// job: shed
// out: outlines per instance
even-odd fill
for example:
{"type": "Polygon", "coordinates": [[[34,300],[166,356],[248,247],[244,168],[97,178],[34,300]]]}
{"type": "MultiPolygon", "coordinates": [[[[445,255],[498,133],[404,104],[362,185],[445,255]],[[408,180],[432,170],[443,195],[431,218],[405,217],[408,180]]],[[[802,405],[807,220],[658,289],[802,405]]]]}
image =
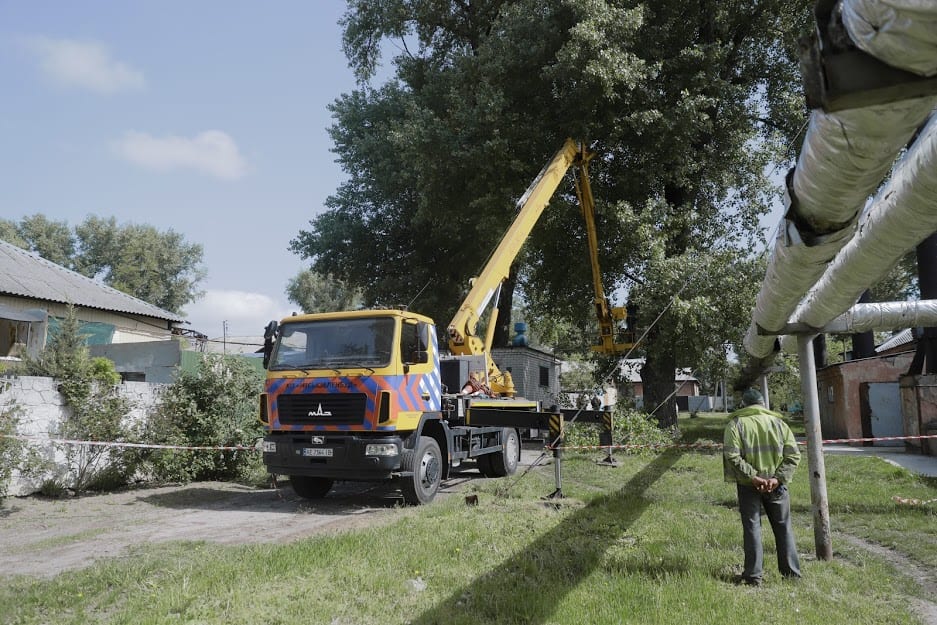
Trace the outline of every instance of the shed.
{"type": "Polygon", "coordinates": [[[491,353],[500,370],[510,372],[518,395],[531,400],[542,402],[545,407],[557,402],[560,389],[559,381],[560,361],[551,353],[525,346],[514,347],[498,348],[491,349],[491,353]]]}

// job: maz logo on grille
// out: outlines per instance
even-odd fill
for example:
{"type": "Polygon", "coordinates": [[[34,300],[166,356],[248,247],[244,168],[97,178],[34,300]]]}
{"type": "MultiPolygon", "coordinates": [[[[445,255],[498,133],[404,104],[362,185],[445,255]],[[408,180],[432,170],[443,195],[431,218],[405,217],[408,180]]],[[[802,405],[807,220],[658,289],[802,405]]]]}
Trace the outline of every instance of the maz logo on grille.
{"type": "Polygon", "coordinates": [[[322,416],[332,416],[332,411],[324,411],[320,402],[316,411],[309,411],[307,415],[311,417],[322,416]]]}

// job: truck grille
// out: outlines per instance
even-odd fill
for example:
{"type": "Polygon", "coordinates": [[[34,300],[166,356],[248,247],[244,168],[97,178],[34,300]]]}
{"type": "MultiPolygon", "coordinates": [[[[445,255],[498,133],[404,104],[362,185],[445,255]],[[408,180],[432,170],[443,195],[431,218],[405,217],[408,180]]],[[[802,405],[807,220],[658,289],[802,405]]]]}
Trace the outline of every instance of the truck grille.
{"type": "Polygon", "coordinates": [[[366,395],[362,393],[353,393],[329,394],[318,393],[314,394],[283,394],[276,397],[279,423],[289,425],[354,425],[363,423],[365,415],[367,399],[366,395]]]}

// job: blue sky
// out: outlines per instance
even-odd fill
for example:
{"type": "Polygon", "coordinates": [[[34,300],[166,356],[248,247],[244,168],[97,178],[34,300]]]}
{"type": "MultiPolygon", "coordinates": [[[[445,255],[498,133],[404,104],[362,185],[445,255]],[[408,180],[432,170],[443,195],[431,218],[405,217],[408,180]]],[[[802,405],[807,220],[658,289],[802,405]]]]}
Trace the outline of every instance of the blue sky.
{"type": "MultiPolygon", "coordinates": [[[[289,242],[322,208],[325,199],[344,178],[330,151],[328,104],[356,86],[341,49],[341,28],[336,24],[346,8],[341,0],[279,0],[270,3],[213,0],[107,1],[55,2],[0,0],[0,217],[13,220],[38,213],[76,226],[90,215],[170,229],[203,246],[207,274],[204,298],[185,308],[191,327],[214,338],[222,335],[225,321],[228,336],[258,335],[268,320],[285,316],[295,308],[286,301],[285,283],[303,267],[301,259],[287,250],[289,242]]],[[[773,228],[779,213],[778,206],[762,224],[773,228]]]]}
{"type": "Polygon", "coordinates": [[[37,213],[75,226],[92,214],[126,223],[144,223],[183,234],[188,242],[202,244],[208,276],[202,285],[206,296],[185,309],[192,328],[218,338],[227,320],[229,336],[257,335],[269,319],[282,317],[293,309],[284,296],[286,282],[304,266],[300,258],[288,251],[288,241],[314,217],[343,178],[330,150],[328,103],[356,86],[341,49],[341,30],[337,23],[346,6],[340,0],[255,2],[237,1],[140,1],[27,2],[0,0],[0,217],[13,220],[37,213]]]}

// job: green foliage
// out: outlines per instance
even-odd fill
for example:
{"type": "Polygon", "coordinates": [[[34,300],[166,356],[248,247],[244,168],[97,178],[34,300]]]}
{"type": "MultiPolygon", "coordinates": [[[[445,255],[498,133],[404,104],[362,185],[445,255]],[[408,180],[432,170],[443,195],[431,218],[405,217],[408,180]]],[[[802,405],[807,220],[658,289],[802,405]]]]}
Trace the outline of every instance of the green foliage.
{"type": "Polygon", "coordinates": [[[152,226],[132,224],[118,226],[114,218],[104,219],[91,216],[75,229],[82,253],[76,264],[77,270],[85,275],[100,277],[109,285],[170,311],[177,312],[200,295],[196,285],[205,277],[205,271],[201,266],[203,249],[201,245],[186,243],[182,235],[172,230],[161,232],[152,226]]]}
{"type": "Polygon", "coordinates": [[[202,260],[203,251],[201,245],[187,243],[182,235],[172,230],[160,231],[152,226],[132,224],[118,225],[114,218],[104,219],[92,215],[72,230],[65,221],[54,222],[39,214],[23,218],[19,223],[0,219],[0,238],[38,254],[48,260],[93,278],[101,279],[105,284],[172,312],[179,312],[200,295],[197,287],[205,275],[202,260]]]}
{"type": "Polygon", "coordinates": [[[595,386],[596,382],[595,377],[596,376],[594,363],[588,362],[582,354],[577,357],[566,357],[563,368],[560,374],[560,385],[563,390],[572,391],[577,391],[591,389],[595,386]]]}
{"type": "MultiPolygon", "coordinates": [[[[125,419],[131,407],[128,401],[121,396],[116,385],[121,380],[112,362],[105,358],[91,358],[80,330],[80,322],[73,306],[69,306],[58,333],[53,336],[44,350],[34,359],[24,358],[23,369],[27,375],[47,376],[57,379],[59,391],[67,408],[67,413],[56,427],[55,434],[62,439],[89,441],[125,441],[131,434],[125,419]]],[[[103,472],[122,475],[125,483],[135,470],[132,454],[123,449],[103,446],[60,444],[59,447],[65,456],[72,488],[77,492],[82,491],[103,472]]]]}
{"type": "MultiPolygon", "coordinates": [[[[20,419],[20,410],[17,405],[3,403],[0,407],[0,498],[5,496],[9,487],[9,483],[13,470],[18,467],[25,455],[25,446],[22,441],[8,437],[16,435],[20,419]]],[[[0,397],[2,397],[8,383],[0,379],[0,397]]]]}
{"type": "Polygon", "coordinates": [[[39,494],[45,497],[54,499],[66,496],[68,492],[68,489],[66,485],[60,478],[52,476],[43,479],[39,487],[39,494]]]}
{"type": "Polygon", "coordinates": [[[900,301],[920,298],[916,250],[904,255],[898,263],[870,289],[870,301],[875,302],[900,301]]]}
{"type": "Polygon", "coordinates": [[[18,224],[4,219],[0,225],[0,238],[16,245],[34,252],[50,261],[63,266],[70,267],[75,256],[76,246],[76,240],[65,221],[52,221],[40,214],[24,217],[18,224]]]}
{"type": "MultiPolygon", "coordinates": [[[[261,374],[241,358],[232,356],[206,355],[194,372],[179,371],[174,382],[163,393],[159,406],[147,421],[144,436],[148,443],[188,446],[252,446],[263,433],[256,414],[262,383],[261,374]]],[[[254,451],[204,451],[152,450],[145,457],[150,474],[158,480],[186,482],[192,480],[241,478],[252,473],[260,459],[254,451]]]]}
{"type": "Polygon", "coordinates": [[[769,374],[768,379],[770,402],[773,410],[794,413],[802,411],[803,397],[800,374],[798,355],[781,352],[775,363],[783,370],[769,374]]]}
{"type": "Polygon", "coordinates": [[[331,275],[323,275],[311,270],[303,270],[289,281],[286,291],[289,301],[301,307],[303,313],[312,313],[329,312],[355,309],[363,304],[363,296],[359,290],[349,286],[339,279],[331,275]]]}
{"type": "MultiPolygon", "coordinates": [[[[345,52],[362,83],[333,103],[335,153],[348,178],[326,202],[327,209],[291,242],[291,250],[311,260],[314,271],[334,275],[363,290],[368,304],[408,301],[430,283],[413,307],[437,319],[447,319],[457,306],[466,280],[477,273],[516,212],[515,201],[567,136],[588,141],[596,154],[590,167],[606,291],[628,294],[638,305],[644,328],[667,309],[643,344],[649,359],[644,372],[646,403],[657,405],[671,392],[675,367],[708,368],[746,326],[759,278],[752,245],[762,237],[757,224],[769,205],[773,190],[765,173],[789,163],[804,116],[795,45],[810,20],[810,1],[743,3],[662,1],[640,5],[612,0],[598,2],[517,0],[459,3],[381,1],[352,3],[343,21],[345,52]],[[381,86],[370,85],[387,40],[400,40],[393,79],[381,86]]],[[[532,331],[547,337],[562,325],[539,331],[551,319],[571,320],[575,338],[594,314],[584,229],[570,184],[561,185],[517,261],[517,283],[523,290],[532,331]]]]}

